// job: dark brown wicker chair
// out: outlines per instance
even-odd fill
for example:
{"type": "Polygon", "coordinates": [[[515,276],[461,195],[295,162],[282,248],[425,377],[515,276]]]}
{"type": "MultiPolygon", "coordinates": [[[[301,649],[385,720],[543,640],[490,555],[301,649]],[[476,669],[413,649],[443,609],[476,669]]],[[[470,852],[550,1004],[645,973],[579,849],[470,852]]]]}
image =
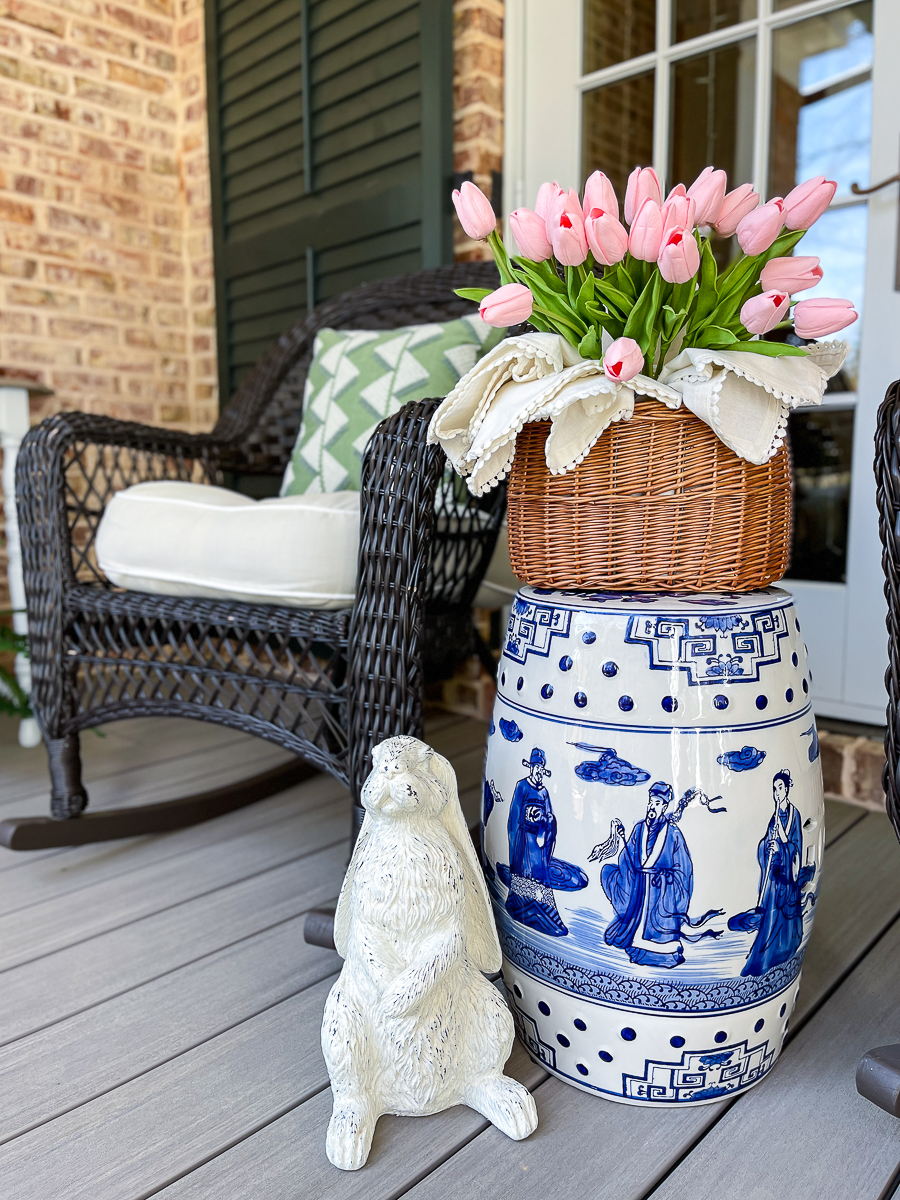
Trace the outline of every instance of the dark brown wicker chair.
{"type": "Polygon", "coordinates": [[[428,421],[439,400],[409,405],[377,427],[363,464],[361,535],[357,599],[353,608],[334,612],[144,594],[113,588],[98,567],[92,546],[105,505],[116,490],[151,478],[233,483],[240,475],[281,477],[296,438],[314,335],[321,327],[386,329],[462,316],[473,307],[453,295],[454,287],[497,285],[492,263],[446,266],[364,286],[320,306],[281,337],[237,390],[211,434],[193,435],[78,413],[59,413],[28,433],[17,461],[17,491],[30,631],[34,709],[49,750],[52,817],[11,819],[0,824],[0,843],[22,849],[83,843],[179,827],[238,807],[282,788],[312,769],[326,770],[348,785],[355,801],[354,833],[361,813],[358,801],[373,745],[388,735],[422,733],[422,683],[427,668],[443,673],[474,645],[470,606],[492,553],[504,507],[503,489],[476,502],[445,467],[441,451],[424,443],[428,421]],[[88,799],[81,780],[79,732],[115,719],[151,715],[190,717],[224,724],[272,741],[299,755],[298,762],[232,787],[154,805],[83,813],[88,799]]]}

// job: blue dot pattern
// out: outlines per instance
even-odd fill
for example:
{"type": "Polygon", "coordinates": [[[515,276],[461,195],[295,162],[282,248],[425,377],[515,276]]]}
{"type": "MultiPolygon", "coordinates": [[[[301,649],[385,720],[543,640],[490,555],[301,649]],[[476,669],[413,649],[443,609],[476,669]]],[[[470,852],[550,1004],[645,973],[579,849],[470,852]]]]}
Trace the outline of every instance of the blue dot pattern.
{"type": "Polygon", "coordinates": [[[768,698],[764,695],[759,695],[756,699],[756,706],[760,711],[766,708],[768,704],[768,698]]]}
{"type": "Polygon", "coordinates": [[[546,1016],[550,1016],[550,1009],[548,1005],[543,1001],[539,1001],[538,1006],[541,1013],[546,1016]]]}
{"type": "Polygon", "coordinates": [[[602,672],[605,677],[611,678],[617,675],[619,669],[616,663],[612,661],[606,661],[602,667],[602,672]]]}
{"type": "Polygon", "coordinates": [[[678,707],[678,702],[675,697],[667,696],[663,698],[661,703],[664,710],[668,713],[672,713],[676,711],[678,707]]]}
{"type": "Polygon", "coordinates": [[[553,693],[553,687],[549,684],[544,684],[541,689],[541,695],[544,700],[548,699],[552,697],[553,693]]]}
{"type": "Polygon", "coordinates": [[[792,665],[797,668],[799,661],[798,656],[795,651],[792,655],[792,665]]]}
{"type": "Polygon", "coordinates": [[[592,631],[587,631],[582,634],[582,640],[584,643],[589,645],[594,643],[596,640],[596,633],[592,631]]]}
{"type": "Polygon", "coordinates": [[[764,1026],[765,1022],[764,1019],[759,1019],[756,1023],[754,1027],[755,1032],[760,1032],[764,1026]]]}
{"type": "Polygon", "coordinates": [[[794,695],[792,688],[788,688],[785,693],[785,698],[788,703],[790,703],[793,701],[794,695]]]}
{"type": "Polygon", "coordinates": [[[723,1031],[720,1031],[715,1034],[714,1039],[716,1043],[721,1043],[727,1040],[727,1032],[723,1031]]]}
{"type": "Polygon", "coordinates": [[[519,677],[516,686],[519,691],[523,688],[524,681],[523,677],[519,677]]]}
{"type": "Polygon", "coordinates": [[[589,1074],[588,1068],[582,1063],[577,1063],[576,1068],[581,1075],[586,1076],[589,1074]]]}
{"type": "Polygon", "coordinates": [[[559,666],[561,670],[566,671],[570,670],[573,665],[573,661],[571,657],[567,656],[563,656],[559,661],[559,666]]]}
{"type": "Polygon", "coordinates": [[[562,1034],[557,1034],[557,1040],[559,1044],[565,1048],[567,1048],[570,1046],[570,1042],[568,1038],[562,1034]]]}
{"type": "Polygon", "coordinates": [[[631,1027],[626,1027],[621,1030],[621,1037],[627,1041],[633,1041],[636,1037],[636,1033],[631,1027]]]}
{"type": "Polygon", "coordinates": [[[586,1031],[587,1026],[585,1022],[579,1018],[576,1018],[573,1023],[576,1029],[582,1031],[586,1031]]]}
{"type": "Polygon", "coordinates": [[[584,708],[587,704],[587,698],[585,693],[581,692],[577,692],[574,697],[575,704],[580,708],[584,708]]]}
{"type": "Polygon", "coordinates": [[[718,710],[723,710],[728,707],[729,701],[725,695],[719,694],[713,697],[713,701],[714,707],[718,710]]]}
{"type": "Polygon", "coordinates": [[[808,694],[808,684],[805,678],[802,682],[802,687],[804,694],[808,694]]]}
{"type": "Polygon", "coordinates": [[[598,1054],[601,1060],[608,1063],[613,1061],[613,1057],[608,1051],[602,1050],[598,1052],[598,1054]]]}
{"type": "Polygon", "coordinates": [[[618,707],[623,711],[629,711],[633,709],[634,705],[633,699],[630,696],[624,695],[618,699],[618,707]]]}
{"type": "Polygon", "coordinates": [[[682,1047],[685,1045],[685,1041],[684,1037],[676,1035],[670,1038],[670,1044],[672,1047],[677,1049],[682,1047]]]}

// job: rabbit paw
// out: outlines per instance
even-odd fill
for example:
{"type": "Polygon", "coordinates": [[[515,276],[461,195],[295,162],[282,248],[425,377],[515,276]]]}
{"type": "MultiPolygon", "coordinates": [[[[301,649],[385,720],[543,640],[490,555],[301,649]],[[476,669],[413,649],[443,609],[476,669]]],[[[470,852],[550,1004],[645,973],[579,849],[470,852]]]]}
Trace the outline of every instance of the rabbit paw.
{"type": "Polygon", "coordinates": [[[330,1163],[343,1170],[356,1170],[362,1167],[368,1158],[377,1118],[372,1117],[370,1107],[363,1100],[336,1099],[326,1135],[326,1153],[330,1163]]]}
{"type": "Polygon", "coordinates": [[[504,1075],[485,1077],[470,1087],[465,1097],[465,1102],[488,1119],[499,1129],[513,1140],[523,1140],[537,1128],[538,1118],[535,1102],[529,1091],[520,1083],[504,1075]]]}

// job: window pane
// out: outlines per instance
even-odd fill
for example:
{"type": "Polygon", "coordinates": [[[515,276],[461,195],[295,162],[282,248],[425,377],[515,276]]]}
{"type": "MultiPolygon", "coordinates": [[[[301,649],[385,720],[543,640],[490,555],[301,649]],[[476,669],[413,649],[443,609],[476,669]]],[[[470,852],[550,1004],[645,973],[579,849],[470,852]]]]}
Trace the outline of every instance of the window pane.
{"type": "Polygon", "coordinates": [[[583,0],[583,70],[586,74],[655,50],[656,36],[656,0],[583,0]]]}
{"type": "Polygon", "coordinates": [[[582,180],[597,168],[603,170],[612,181],[620,198],[624,196],[628,176],[636,165],[646,166],[653,161],[654,72],[649,72],[585,93],[583,97],[582,132],[582,180]]]}
{"type": "MultiPolygon", "coordinates": [[[[800,255],[815,255],[820,258],[824,278],[816,287],[802,293],[796,298],[835,297],[850,299],[862,319],[863,307],[867,222],[867,205],[864,203],[828,210],[805,235],[794,252],[800,255]]],[[[827,391],[856,390],[857,383],[861,319],[833,336],[850,344],[850,352],[841,372],[829,382],[827,391]]]]}
{"type": "Polygon", "coordinates": [[[841,582],[846,581],[847,539],[854,410],[850,408],[832,409],[802,409],[790,414],[789,425],[795,485],[794,516],[794,537],[791,565],[786,576],[798,579],[841,582]]]}
{"type": "Polygon", "coordinates": [[[676,62],[671,67],[671,105],[668,183],[683,182],[689,185],[708,164],[727,171],[731,188],[752,178],[756,46],[754,37],[676,62]]]}
{"type": "Polygon", "coordinates": [[[674,0],[672,20],[672,42],[679,42],[724,28],[757,16],[757,0],[674,0]]]}
{"type": "Polygon", "coordinates": [[[839,194],[849,192],[851,182],[868,185],[871,129],[872,3],[866,2],[813,17],[774,32],[769,194],[785,195],[794,185],[813,175],[822,174],[838,182],[839,194]]]}

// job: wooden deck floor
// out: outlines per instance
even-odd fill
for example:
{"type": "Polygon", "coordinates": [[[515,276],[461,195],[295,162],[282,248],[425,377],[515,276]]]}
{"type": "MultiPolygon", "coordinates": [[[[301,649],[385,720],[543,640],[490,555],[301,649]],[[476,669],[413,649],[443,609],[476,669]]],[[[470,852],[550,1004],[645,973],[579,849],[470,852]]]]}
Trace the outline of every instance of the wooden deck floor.
{"type": "MultiPolygon", "coordinates": [[[[0,1192],[1,1200],[265,1200],[478,1198],[629,1200],[885,1200],[900,1179],[900,1124],[855,1094],[855,1062],[870,1047],[900,1039],[900,850],[884,816],[831,804],[821,898],[789,1044],[768,1081],[735,1102],[679,1111],[647,1111],[606,1102],[551,1079],[516,1049],[509,1069],[535,1091],[541,1126],[527,1142],[511,1143],[467,1108],[420,1120],[382,1118],[367,1168],[348,1175],[326,1161],[323,1140],[332,1100],[318,1042],[322,1005],[341,960],[302,941],[303,913],[337,895],[345,861],[350,799],[330,778],[321,775],[283,794],[203,826],[164,836],[29,855],[0,850],[0,1192]]],[[[283,752],[240,735],[194,722],[138,721],[107,727],[106,736],[82,739],[92,805],[135,803],[211,787],[279,762],[283,752]]],[[[44,752],[19,750],[11,721],[0,722],[0,815],[23,815],[47,810],[44,752]]],[[[475,817],[485,728],[458,718],[433,719],[428,738],[455,763],[466,814],[475,817]]]]}

